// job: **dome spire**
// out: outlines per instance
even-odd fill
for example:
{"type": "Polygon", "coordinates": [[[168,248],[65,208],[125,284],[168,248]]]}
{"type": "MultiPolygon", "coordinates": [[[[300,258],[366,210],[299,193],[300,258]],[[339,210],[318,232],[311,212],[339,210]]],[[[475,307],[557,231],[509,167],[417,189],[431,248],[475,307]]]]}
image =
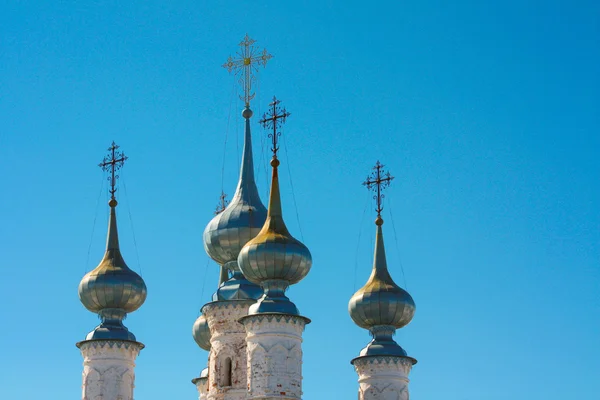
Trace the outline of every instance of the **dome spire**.
{"type": "Polygon", "coordinates": [[[123,324],[126,315],[138,309],[145,302],[147,291],[146,286],[142,278],[127,266],[121,254],[118,237],[116,211],[117,201],[115,197],[116,190],[116,181],[119,177],[117,173],[122,167],[127,158],[122,152],[116,151],[120,148],[113,142],[109,149],[109,153],[99,165],[103,170],[109,172],[110,191],[111,197],[109,203],[110,211],[105,255],[99,265],[84,276],[79,285],[79,296],[82,303],[89,311],[97,313],[101,319],[102,323],[86,336],[86,340],[105,339],[113,339],[135,341],[135,337],[123,324]]]}
{"type": "Polygon", "coordinates": [[[278,167],[280,163],[277,157],[279,131],[280,126],[290,114],[286,110],[279,107],[280,102],[275,97],[270,105],[271,109],[263,117],[261,121],[264,127],[274,129],[269,135],[272,141],[272,148],[273,156],[270,163],[272,167],[272,177],[268,211],[266,220],[258,235],[244,246],[238,258],[238,263],[242,271],[249,281],[260,284],[265,292],[263,296],[257,303],[250,307],[249,314],[275,313],[293,315],[300,315],[297,307],[285,296],[285,292],[289,286],[302,280],[309,272],[312,262],[311,254],[304,244],[291,236],[283,220],[278,177],[278,167]]]}
{"type": "Polygon", "coordinates": [[[262,119],[259,121],[265,129],[272,129],[268,136],[272,141],[272,145],[271,149],[273,156],[270,163],[273,168],[272,173],[272,180],[267,219],[272,224],[279,224],[279,226],[274,225],[273,230],[279,229],[281,233],[290,236],[283,220],[282,213],[278,175],[278,171],[279,161],[277,157],[277,153],[279,149],[278,138],[282,135],[278,127],[286,122],[287,117],[291,115],[286,109],[279,106],[281,102],[274,96],[273,101],[269,104],[270,110],[264,114],[262,119]]]}
{"type": "Polygon", "coordinates": [[[222,203],[222,208],[206,227],[203,236],[205,249],[208,255],[222,267],[232,271],[232,277],[222,284],[214,295],[212,300],[237,300],[258,299],[263,293],[262,289],[258,286],[249,282],[240,271],[237,262],[238,255],[243,246],[257,235],[266,218],[267,211],[260,199],[254,176],[252,141],[250,125],[250,119],[253,113],[250,107],[250,101],[256,96],[252,91],[252,85],[256,80],[255,74],[260,66],[265,66],[268,60],[272,57],[266,50],[258,51],[254,45],[255,41],[246,35],[240,44],[240,49],[235,58],[230,56],[223,67],[236,75],[242,85],[244,95],[239,97],[244,100],[245,106],[242,115],[245,120],[244,143],[239,179],[236,190],[229,204],[222,203]]]}
{"type": "Polygon", "coordinates": [[[377,228],[372,272],[366,284],[353,295],[349,303],[349,312],[351,317],[357,325],[370,331],[374,339],[361,351],[360,356],[398,356],[410,358],[413,362],[417,361],[409,357],[406,352],[392,338],[396,330],[406,325],[412,320],[415,310],[415,304],[410,294],[396,284],[390,275],[388,269],[385,251],[382,226],[384,222],[380,215],[383,208],[382,201],[384,197],[383,190],[388,187],[393,177],[388,173],[383,174],[383,166],[378,160],[371,174],[363,184],[375,193],[377,217],[375,221],[377,228]]]}
{"type": "Polygon", "coordinates": [[[104,171],[110,174],[108,178],[110,185],[109,192],[111,196],[109,203],[110,209],[109,224],[107,238],[107,252],[114,252],[114,256],[121,258],[121,264],[126,264],[123,260],[120,252],[117,226],[116,213],[115,209],[118,203],[115,197],[116,189],[116,180],[119,178],[118,171],[123,167],[124,163],[128,158],[123,152],[117,151],[120,147],[113,141],[111,145],[108,149],[109,153],[98,166],[104,171]]]}

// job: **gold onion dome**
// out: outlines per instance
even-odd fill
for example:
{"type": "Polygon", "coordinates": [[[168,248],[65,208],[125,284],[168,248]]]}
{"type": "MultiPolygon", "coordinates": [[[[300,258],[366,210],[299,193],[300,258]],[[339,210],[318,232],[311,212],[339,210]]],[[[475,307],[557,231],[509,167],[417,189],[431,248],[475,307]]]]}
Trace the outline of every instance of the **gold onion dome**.
{"type": "Polygon", "coordinates": [[[214,296],[214,300],[233,300],[258,299],[262,294],[261,288],[248,282],[240,272],[237,262],[238,255],[243,246],[258,234],[266,218],[267,211],[260,199],[254,177],[250,122],[252,112],[247,106],[242,115],[245,119],[245,125],[244,146],[239,179],[235,194],[225,209],[214,217],[205,228],[203,236],[204,247],[208,255],[220,265],[232,271],[233,277],[223,285],[214,296]]]}
{"type": "Polygon", "coordinates": [[[211,347],[210,338],[211,340],[211,335],[208,322],[203,314],[198,317],[193,326],[192,332],[194,339],[200,348],[209,351],[211,347]]]}
{"type": "Polygon", "coordinates": [[[370,277],[365,286],[358,290],[352,297],[348,305],[350,316],[357,325],[370,331],[373,339],[366,348],[361,351],[360,356],[382,355],[397,356],[407,356],[406,352],[392,339],[395,330],[403,327],[411,321],[415,312],[415,304],[410,294],[395,283],[388,272],[382,230],[383,221],[379,215],[376,220],[377,229],[373,267],[370,277]]]}
{"type": "Polygon", "coordinates": [[[242,271],[248,280],[261,285],[265,292],[262,298],[255,304],[250,307],[249,314],[268,313],[278,313],[294,315],[300,315],[297,307],[285,296],[285,292],[289,285],[297,283],[307,275],[312,265],[312,258],[308,248],[289,233],[282,216],[282,212],[278,176],[279,160],[275,157],[271,160],[272,172],[271,188],[267,218],[264,225],[256,237],[247,243],[241,251],[238,258],[238,263],[242,271]]]}
{"type": "Polygon", "coordinates": [[[146,299],[147,289],[143,279],[135,272],[128,268],[120,252],[117,227],[116,212],[117,201],[113,198],[109,201],[110,211],[106,250],[103,258],[98,266],[84,276],[79,285],[78,291],[80,300],[85,307],[91,312],[98,313],[102,321],[100,325],[87,335],[86,340],[103,339],[114,339],[135,341],[135,336],[124,326],[122,322],[126,315],[140,308],[146,299]]]}

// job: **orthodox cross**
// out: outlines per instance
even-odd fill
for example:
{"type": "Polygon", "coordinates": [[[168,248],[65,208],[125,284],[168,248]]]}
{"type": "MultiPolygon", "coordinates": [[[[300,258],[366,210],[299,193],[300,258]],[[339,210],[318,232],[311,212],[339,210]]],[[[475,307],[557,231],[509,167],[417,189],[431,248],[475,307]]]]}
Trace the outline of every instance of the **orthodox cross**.
{"type": "Polygon", "coordinates": [[[383,209],[382,205],[382,201],[385,196],[382,191],[389,186],[391,181],[391,180],[395,178],[391,176],[389,172],[384,173],[383,169],[384,165],[377,161],[372,173],[366,180],[363,184],[370,190],[376,193],[373,197],[377,201],[377,206],[376,211],[379,218],[383,209]]]}
{"type": "Polygon", "coordinates": [[[252,39],[246,34],[243,40],[239,43],[240,49],[237,53],[235,58],[229,56],[228,61],[221,66],[225,67],[231,74],[232,70],[239,78],[239,82],[242,86],[244,90],[244,95],[239,97],[245,102],[247,108],[251,100],[255,97],[255,93],[252,93],[252,83],[256,80],[254,73],[258,73],[258,65],[266,66],[267,61],[273,57],[265,49],[259,50],[253,45],[256,41],[252,39]]]}
{"type": "Polygon", "coordinates": [[[273,97],[273,101],[269,105],[270,108],[268,112],[264,114],[262,119],[259,121],[265,129],[271,129],[274,131],[267,136],[272,139],[272,147],[273,157],[277,159],[277,151],[279,150],[278,141],[278,137],[282,134],[279,130],[280,126],[286,122],[286,118],[291,115],[284,107],[283,109],[278,105],[282,102],[273,97]]]}
{"type": "Polygon", "coordinates": [[[216,207],[214,214],[217,215],[224,211],[227,206],[228,202],[226,199],[226,195],[227,196],[222,190],[222,192],[219,198],[220,199],[218,204],[216,207]]]}
{"type": "Polygon", "coordinates": [[[120,148],[113,140],[111,147],[108,148],[109,154],[104,157],[103,161],[99,165],[103,171],[110,171],[110,174],[108,178],[111,187],[109,191],[111,195],[111,200],[115,200],[116,185],[116,181],[119,177],[116,173],[121,169],[124,163],[128,158],[121,152],[116,150],[120,148]]]}

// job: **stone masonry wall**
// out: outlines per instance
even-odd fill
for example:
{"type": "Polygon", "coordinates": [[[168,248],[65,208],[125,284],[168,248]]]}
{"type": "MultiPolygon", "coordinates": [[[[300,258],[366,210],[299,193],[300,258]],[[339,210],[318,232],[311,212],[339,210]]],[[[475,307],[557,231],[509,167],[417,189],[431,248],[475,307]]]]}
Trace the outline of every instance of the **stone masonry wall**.
{"type": "Polygon", "coordinates": [[[133,342],[106,340],[108,341],[90,341],[81,343],[80,348],[84,361],[82,392],[82,400],[108,399],[113,400],[133,400],[133,394],[135,375],[134,370],[136,358],[143,346],[142,344],[133,342]]]}
{"type": "Polygon", "coordinates": [[[302,334],[308,320],[303,317],[272,314],[259,314],[244,318],[243,323],[247,333],[247,348],[248,360],[247,364],[248,376],[249,400],[268,400],[272,399],[285,400],[301,400],[302,392],[302,334]]]}
{"type": "Polygon", "coordinates": [[[359,400],[409,400],[409,395],[408,385],[409,381],[408,376],[412,367],[412,363],[410,359],[399,357],[376,356],[360,358],[354,360],[354,366],[359,378],[359,400]]]}

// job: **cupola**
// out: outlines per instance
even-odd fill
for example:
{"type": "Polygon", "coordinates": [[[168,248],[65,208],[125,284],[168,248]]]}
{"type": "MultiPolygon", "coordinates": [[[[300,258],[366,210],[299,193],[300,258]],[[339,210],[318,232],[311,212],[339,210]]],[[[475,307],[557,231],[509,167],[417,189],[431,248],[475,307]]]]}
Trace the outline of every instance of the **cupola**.
{"type": "Polygon", "coordinates": [[[278,107],[279,101],[275,99],[270,105],[272,109],[269,115],[264,117],[262,121],[265,126],[271,127],[275,130],[269,135],[273,141],[273,157],[270,163],[272,167],[272,177],[268,211],[266,220],[257,236],[248,242],[241,251],[238,258],[239,267],[249,281],[261,285],[265,292],[259,301],[251,307],[249,314],[268,313],[280,313],[294,315],[300,315],[297,307],[285,296],[285,292],[290,285],[297,283],[307,275],[312,265],[312,257],[307,247],[290,234],[283,219],[278,174],[278,167],[280,163],[277,157],[277,139],[280,134],[278,130],[278,123],[282,123],[289,114],[278,107]]]}
{"type": "Polygon", "coordinates": [[[122,324],[128,313],[135,311],[143,305],[147,295],[147,289],[145,283],[141,277],[127,266],[120,251],[117,226],[116,208],[118,203],[115,197],[115,185],[118,175],[115,174],[127,158],[121,153],[117,152],[118,147],[113,143],[110,150],[110,157],[106,157],[100,166],[110,171],[111,197],[109,204],[110,210],[106,250],[103,258],[97,267],[86,274],[80,282],[78,290],[80,301],[90,311],[98,314],[102,323],[86,336],[86,340],[105,339],[114,339],[135,341],[135,336],[122,324]]]}
{"type": "Polygon", "coordinates": [[[377,208],[375,248],[373,265],[371,274],[366,284],[354,294],[350,300],[348,308],[351,317],[358,326],[369,330],[374,339],[361,351],[360,356],[369,356],[382,355],[407,357],[407,352],[392,339],[396,330],[405,326],[412,320],[415,312],[415,304],[410,294],[395,283],[389,273],[386,258],[382,226],[384,221],[381,216],[382,206],[382,189],[388,185],[393,178],[389,174],[383,175],[382,170],[383,165],[377,162],[374,175],[366,180],[365,185],[376,192],[377,208]]]}

